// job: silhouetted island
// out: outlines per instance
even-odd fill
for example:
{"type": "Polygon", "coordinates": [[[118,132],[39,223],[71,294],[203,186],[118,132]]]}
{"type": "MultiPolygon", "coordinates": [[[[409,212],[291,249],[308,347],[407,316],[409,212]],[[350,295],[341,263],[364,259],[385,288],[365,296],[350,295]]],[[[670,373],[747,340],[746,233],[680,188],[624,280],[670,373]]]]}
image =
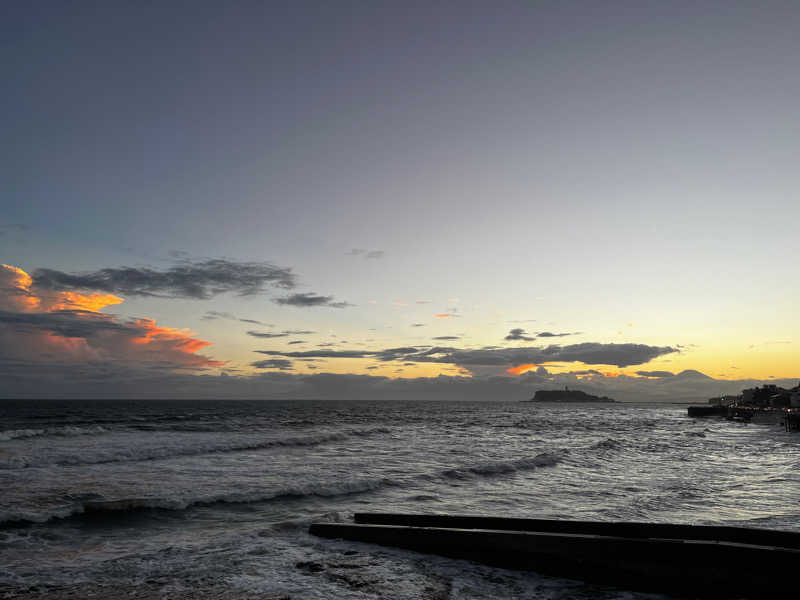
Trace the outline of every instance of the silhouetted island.
{"type": "Polygon", "coordinates": [[[566,390],[540,390],[535,393],[534,397],[526,402],[555,402],[574,403],[595,402],[610,403],[616,403],[617,401],[606,396],[600,397],[582,391],[564,389],[566,390]]]}

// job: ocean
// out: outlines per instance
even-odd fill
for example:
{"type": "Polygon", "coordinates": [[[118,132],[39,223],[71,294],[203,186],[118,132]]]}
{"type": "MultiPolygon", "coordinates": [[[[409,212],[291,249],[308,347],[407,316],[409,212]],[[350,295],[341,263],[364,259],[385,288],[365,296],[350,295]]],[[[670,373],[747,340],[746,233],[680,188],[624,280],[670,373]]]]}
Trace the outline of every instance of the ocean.
{"type": "Polygon", "coordinates": [[[315,538],[306,532],[314,521],[350,522],[354,512],[444,513],[598,520],[718,524],[800,531],[800,434],[784,432],[779,426],[687,418],[685,406],[634,404],[559,405],[510,402],[269,401],[0,401],[0,597],[9,598],[372,598],[652,598],[656,596],[364,544],[315,538]]]}

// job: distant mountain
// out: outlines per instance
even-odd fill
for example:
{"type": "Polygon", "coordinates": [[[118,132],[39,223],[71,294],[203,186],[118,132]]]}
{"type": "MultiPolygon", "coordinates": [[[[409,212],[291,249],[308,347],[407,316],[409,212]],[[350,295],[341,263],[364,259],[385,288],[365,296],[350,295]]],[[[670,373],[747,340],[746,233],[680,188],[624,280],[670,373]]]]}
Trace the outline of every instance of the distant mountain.
{"type": "Polygon", "coordinates": [[[697,379],[712,380],[713,378],[699,371],[691,369],[687,369],[675,375],[675,377],[689,379],[687,378],[697,379]]]}

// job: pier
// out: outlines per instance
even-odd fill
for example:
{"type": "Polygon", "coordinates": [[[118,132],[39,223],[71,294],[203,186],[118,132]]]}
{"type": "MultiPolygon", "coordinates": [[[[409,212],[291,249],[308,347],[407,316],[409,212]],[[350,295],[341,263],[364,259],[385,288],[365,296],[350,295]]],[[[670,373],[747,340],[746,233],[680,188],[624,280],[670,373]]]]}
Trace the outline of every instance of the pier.
{"type": "Polygon", "coordinates": [[[723,598],[760,598],[781,597],[785,588],[785,574],[793,572],[800,559],[800,533],[740,528],[667,524],[597,522],[439,515],[369,514],[355,514],[354,524],[316,523],[311,525],[309,533],[322,537],[364,542],[478,562],[496,567],[524,570],[634,590],[685,594],[694,597],[723,598]]]}

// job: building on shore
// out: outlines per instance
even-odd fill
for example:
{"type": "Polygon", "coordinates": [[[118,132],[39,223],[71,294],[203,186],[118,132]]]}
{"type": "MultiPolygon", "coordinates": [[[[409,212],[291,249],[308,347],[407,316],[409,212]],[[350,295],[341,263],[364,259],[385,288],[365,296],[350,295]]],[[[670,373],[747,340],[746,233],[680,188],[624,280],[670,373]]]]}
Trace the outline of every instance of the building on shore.
{"type": "Polygon", "coordinates": [[[794,388],[788,389],[782,388],[773,384],[766,384],[760,387],[749,388],[742,391],[740,404],[748,406],[764,408],[777,408],[800,407],[800,384],[794,388]]]}

